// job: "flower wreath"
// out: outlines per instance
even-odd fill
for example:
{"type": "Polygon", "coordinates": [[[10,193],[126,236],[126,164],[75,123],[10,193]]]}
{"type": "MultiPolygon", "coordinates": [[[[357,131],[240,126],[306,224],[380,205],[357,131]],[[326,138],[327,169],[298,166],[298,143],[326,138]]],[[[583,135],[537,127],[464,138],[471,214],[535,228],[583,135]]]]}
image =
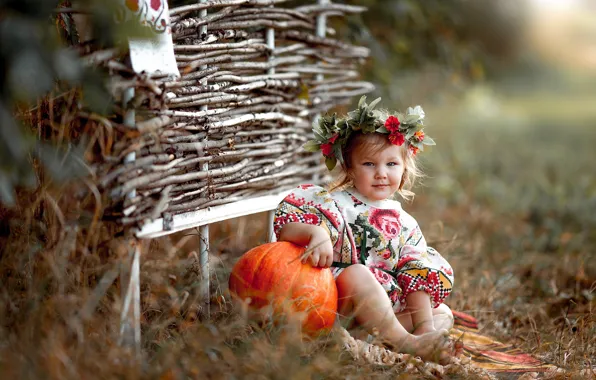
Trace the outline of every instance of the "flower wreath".
{"type": "Polygon", "coordinates": [[[405,115],[397,113],[382,120],[383,114],[374,108],[382,98],[377,98],[368,105],[366,101],[366,96],[362,96],[358,104],[358,108],[349,112],[345,118],[337,118],[336,114],[320,117],[318,122],[313,124],[314,139],[307,142],[304,146],[305,151],[314,152],[321,150],[324,156],[327,168],[331,171],[336,165],[338,160],[343,163],[341,151],[354,131],[360,131],[364,134],[375,133],[389,134],[388,139],[392,144],[400,146],[407,142],[409,151],[414,155],[423,149],[424,145],[435,145],[435,141],[423,132],[423,121],[425,114],[420,105],[413,108],[408,107],[405,115]]]}

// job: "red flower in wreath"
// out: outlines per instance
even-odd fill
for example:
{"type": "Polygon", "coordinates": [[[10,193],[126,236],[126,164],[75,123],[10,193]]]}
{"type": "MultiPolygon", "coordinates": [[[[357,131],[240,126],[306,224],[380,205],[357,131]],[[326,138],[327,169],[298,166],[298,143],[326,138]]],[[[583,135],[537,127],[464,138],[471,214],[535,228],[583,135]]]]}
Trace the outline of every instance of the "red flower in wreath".
{"type": "Polygon", "coordinates": [[[425,136],[424,132],[420,130],[420,131],[415,132],[414,136],[417,138],[418,138],[419,141],[423,141],[423,140],[425,136]]]}
{"type": "Polygon", "coordinates": [[[416,155],[418,152],[419,150],[420,149],[412,145],[411,144],[409,148],[413,155],[416,155]]]}
{"type": "Polygon", "coordinates": [[[332,143],[324,143],[326,144],[321,144],[321,150],[324,156],[327,157],[331,157],[333,153],[332,143]]]}
{"type": "Polygon", "coordinates": [[[330,138],[329,138],[328,142],[332,144],[335,143],[335,142],[339,136],[339,134],[336,134],[334,135],[330,138]]]}
{"type": "Polygon", "coordinates": [[[394,145],[401,146],[405,141],[405,136],[402,134],[398,132],[394,132],[389,135],[389,139],[392,144],[394,145]]]}
{"type": "Polygon", "coordinates": [[[389,116],[385,122],[384,127],[391,133],[398,132],[400,124],[400,122],[398,118],[394,116],[389,116]]]}

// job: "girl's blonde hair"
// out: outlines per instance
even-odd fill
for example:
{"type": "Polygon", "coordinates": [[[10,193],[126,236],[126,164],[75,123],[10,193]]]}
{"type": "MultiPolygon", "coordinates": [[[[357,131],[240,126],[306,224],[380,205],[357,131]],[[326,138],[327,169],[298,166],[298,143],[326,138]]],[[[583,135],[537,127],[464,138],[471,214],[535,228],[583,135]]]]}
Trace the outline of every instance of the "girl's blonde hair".
{"type": "MultiPolygon", "coordinates": [[[[387,134],[376,133],[364,134],[356,130],[350,137],[342,150],[341,171],[336,180],[331,183],[328,187],[330,192],[351,186],[353,182],[351,177],[352,161],[352,156],[357,147],[368,150],[373,154],[379,153],[382,149],[392,146],[387,134]]],[[[411,152],[406,143],[401,146],[404,165],[404,172],[398,190],[398,192],[403,199],[410,202],[416,194],[410,189],[412,189],[417,179],[424,176],[419,166],[416,155],[411,152]]],[[[381,111],[381,120],[385,120],[388,116],[387,111],[381,111]]]]}

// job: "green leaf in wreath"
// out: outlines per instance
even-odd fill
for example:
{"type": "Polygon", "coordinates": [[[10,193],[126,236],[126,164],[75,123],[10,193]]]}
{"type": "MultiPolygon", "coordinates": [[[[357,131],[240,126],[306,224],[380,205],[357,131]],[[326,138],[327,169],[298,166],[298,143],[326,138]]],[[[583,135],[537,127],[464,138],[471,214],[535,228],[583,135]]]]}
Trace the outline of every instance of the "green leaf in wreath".
{"type": "Polygon", "coordinates": [[[308,152],[317,152],[319,149],[320,151],[320,145],[317,141],[311,140],[304,144],[303,149],[308,152]]]}
{"type": "Polygon", "coordinates": [[[366,105],[366,95],[362,95],[358,103],[358,108],[361,108],[366,105]]]}
{"type": "Polygon", "coordinates": [[[417,148],[421,150],[423,150],[424,146],[422,142],[421,142],[416,139],[411,139],[413,140],[409,140],[409,143],[417,148]]]}
{"type": "Polygon", "coordinates": [[[436,145],[435,141],[431,138],[429,136],[425,136],[422,142],[425,145],[430,145],[428,146],[436,145]]]}
{"type": "Polygon", "coordinates": [[[336,157],[326,157],[325,162],[325,164],[329,171],[331,171],[335,168],[337,161],[336,157]]]}
{"type": "Polygon", "coordinates": [[[364,122],[367,114],[366,109],[362,109],[360,112],[359,116],[359,120],[358,122],[362,127],[362,125],[364,122]]]}
{"type": "Polygon", "coordinates": [[[414,124],[418,122],[420,118],[420,116],[416,114],[409,114],[405,116],[404,115],[403,119],[404,120],[400,119],[401,123],[406,124],[414,124]]]}
{"type": "Polygon", "coordinates": [[[343,119],[338,122],[338,128],[340,135],[340,136],[347,137],[351,132],[351,128],[349,127],[349,123],[345,120],[343,119]]]}
{"type": "Polygon", "coordinates": [[[360,119],[361,115],[359,111],[358,111],[352,116],[355,116],[347,120],[347,122],[349,126],[352,130],[361,130],[362,127],[360,123],[360,119]]]}
{"type": "Polygon", "coordinates": [[[374,133],[376,129],[376,128],[375,124],[371,122],[366,122],[368,123],[364,123],[363,132],[364,133],[374,133]]]}
{"type": "Polygon", "coordinates": [[[341,150],[341,145],[337,143],[337,140],[336,143],[332,145],[333,150],[335,157],[339,157],[340,158],[342,157],[341,150]]]}
{"type": "Polygon", "coordinates": [[[423,125],[418,123],[415,126],[409,127],[407,132],[405,136],[406,139],[408,140],[413,137],[415,133],[423,128],[423,125]]]}
{"type": "Polygon", "coordinates": [[[377,110],[372,110],[371,113],[374,118],[380,121],[381,117],[383,116],[381,111],[377,110]]]}
{"type": "Polygon", "coordinates": [[[322,123],[322,118],[312,123],[312,127],[313,131],[317,131],[322,132],[323,128],[322,123]]]}
{"type": "Polygon", "coordinates": [[[314,124],[312,129],[313,133],[323,135],[323,131],[321,127],[318,125],[314,126],[314,124]]]}
{"type": "Polygon", "coordinates": [[[330,134],[334,126],[333,122],[332,117],[328,116],[323,116],[325,117],[321,117],[320,122],[321,129],[325,135],[330,134]]]}
{"type": "Polygon", "coordinates": [[[325,137],[323,133],[321,133],[318,131],[312,131],[314,132],[315,140],[321,142],[319,143],[323,143],[326,142],[327,138],[325,137]]]}
{"type": "Polygon", "coordinates": [[[380,96],[379,98],[378,98],[374,100],[368,105],[368,108],[371,112],[375,107],[381,100],[380,96]]]}
{"type": "Polygon", "coordinates": [[[424,119],[425,115],[425,113],[422,108],[422,107],[418,105],[413,108],[412,107],[408,107],[407,111],[407,115],[417,115],[419,119],[424,119]]]}

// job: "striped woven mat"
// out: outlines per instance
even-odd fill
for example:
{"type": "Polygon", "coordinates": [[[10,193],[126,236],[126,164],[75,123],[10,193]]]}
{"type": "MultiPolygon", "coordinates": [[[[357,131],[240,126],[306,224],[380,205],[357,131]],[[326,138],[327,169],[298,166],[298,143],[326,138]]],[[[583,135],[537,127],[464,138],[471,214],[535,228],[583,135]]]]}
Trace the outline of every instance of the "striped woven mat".
{"type": "Polygon", "coordinates": [[[465,313],[453,311],[455,319],[455,325],[451,332],[452,336],[457,339],[462,339],[464,343],[464,355],[470,357],[474,366],[490,372],[499,373],[503,375],[510,374],[519,374],[527,372],[545,372],[557,368],[540,360],[529,354],[523,352],[519,349],[509,344],[502,343],[480,333],[478,329],[478,321],[473,317],[465,313]]]}

